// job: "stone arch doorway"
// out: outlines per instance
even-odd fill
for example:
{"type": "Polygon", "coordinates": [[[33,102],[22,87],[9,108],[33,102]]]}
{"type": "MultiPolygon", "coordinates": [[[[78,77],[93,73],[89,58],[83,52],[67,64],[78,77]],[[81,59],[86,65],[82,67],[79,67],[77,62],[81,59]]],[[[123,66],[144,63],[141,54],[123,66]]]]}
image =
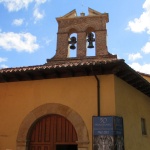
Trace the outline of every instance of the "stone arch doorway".
{"type": "Polygon", "coordinates": [[[73,110],[67,106],[60,104],[53,103],[49,103],[38,107],[29,113],[24,119],[20,126],[17,138],[17,150],[27,150],[28,136],[28,134],[31,128],[38,119],[44,116],[53,114],[62,116],[70,122],[73,126],[76,132],[77,136],[77,140],[76,142],[78,149],[83,150],[81,149],[85,150],[88,149],[89,141],[89,137],[87,129],[85,124],[83,120],[80,115],[73,110]]]}
{"type": "Polygon", "coordinates": [[[60,115],[54,114],[49,114],[51,115],[47,115],[37,120],[33,125],[29,131],[27,138],[28,143],[27,144],[27,150],[58,150],[62,149],[69,150],[77,150],[77,142],[76,144],[77,138],[77,134],[71,122],[64,117],[60,115]]]}

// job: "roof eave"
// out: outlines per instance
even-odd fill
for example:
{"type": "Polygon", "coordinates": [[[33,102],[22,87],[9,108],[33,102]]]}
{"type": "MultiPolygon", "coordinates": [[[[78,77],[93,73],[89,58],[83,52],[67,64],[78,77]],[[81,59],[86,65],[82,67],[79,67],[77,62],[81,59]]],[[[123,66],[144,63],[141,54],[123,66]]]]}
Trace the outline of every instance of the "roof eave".
{"type": "Polygon", "coordinates": [[[91,76],[95,74],[100,75],[110,74],[114,74],[115,75],[123,80],[143,93],[150,97],[150,83],[129,66],[122,59],[120,60],[95,61],[87,62],[68,63],[60,64],[48,65],[34,66],[28,67],[12,68],[4,69],[0,70],[0,83],[9,82],[27,81],[36,80],[48,79],[57,78],[66,78],[70,77],[87,76],[91,76]]]}

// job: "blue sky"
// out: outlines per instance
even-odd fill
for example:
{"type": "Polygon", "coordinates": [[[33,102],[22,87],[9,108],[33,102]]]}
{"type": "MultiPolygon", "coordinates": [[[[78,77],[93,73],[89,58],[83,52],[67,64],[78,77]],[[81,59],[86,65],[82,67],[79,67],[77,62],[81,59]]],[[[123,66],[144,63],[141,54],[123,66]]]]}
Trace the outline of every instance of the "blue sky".
{"type": "Polygon", "coordinates": [[[126,63],[136,70],[141,72],[150,74],[150,7],[150,0],[84,0],[0,0],[0,68],[13,67],[17,67],[37,65],[41,65],[46,63],[46,59],[48,59],[54,56],[56,51],[57,33],[58,27],[57,23],[56,18],[62,16],[66,14],[74,9],[76,9],[78,16],[82,11],[88,16],[88,7],[89,7],[102,13],[106,12],[109,13],[109,22],[107,25],[107,31],[108,35],[107,39],[108,51],[113,54],[117,54],[119,59],[125,59],[126,63]]]}

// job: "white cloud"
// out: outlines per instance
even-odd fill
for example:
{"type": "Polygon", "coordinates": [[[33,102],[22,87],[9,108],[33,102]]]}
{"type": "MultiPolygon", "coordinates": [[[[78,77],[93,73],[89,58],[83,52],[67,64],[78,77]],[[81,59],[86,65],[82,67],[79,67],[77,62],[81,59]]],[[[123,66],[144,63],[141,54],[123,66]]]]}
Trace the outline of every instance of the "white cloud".
{"type": "Polygon", "coordinates": [[[141,54],[139,52],[137,53],[134,54],[134,53],[128,55],[128,59],[132,61],[134,61],[134,60],[142,58],[141,54]]]}
{"type": "Polygon", "coordinates": [[[33,16],[35,18],[34,23],[35,23],[40,20],[45,16],[45,12],[44,11],[40,11],[39,8],[40,5],[45,3],[47,0],[35,0],[36,3],[34,7],[33,16]]]}
{"type": "Polygon", "coordinates": [[[0,57],[0,64],[2,62],[6,62],[7,60],[7,58],[4,58],[0,57]]]}
{"type": "Polygon", "coordinates": [[[36,4],[36,5],[40,5],[46,2],[48,0],[35,0],[36,4]]]}
{"type": "Polygon", "coordinates": [[[13,20],[13,23],[12,24],[17,26],[21,26],[22,25],[24,20],[22,19],[17,19],[13,20]]]}
{"type": "Polygon", "coordinates": [[[13,49],[19,52],[25,51],[26,52],[32,53],[33,52],[39,48],[39,46],[36,42],[36,37],[34,36],[30,33],[19,33],[9,32],[7,33],[3,32],[5,33],[0,33],[0,47],[2,47],[4,49],[9,50],[13,50],[13,49]]]}
{"type": "Polygon", "coordinates": [[[51,39],[47,39],[45,40],[46,44],[47,45],[48,45],[53,41],[51,39]]]}
{"type": "Polygon", "coordinates": [[[47,0],[0,0],[0,3],[3,3],[4,5],[8,10],[8,11],[12,12],[13,11],[18,11],[24,8],[27,9],[30,3],[34,2],[36,6],[38,6],[45,3],[47,0]]]}
{"type": "Polygon", "coordinates": [[[148,42],[145,44],[146,45],[142,47],[144,48],[140,49],[146,54],[150,53],[150,42],[148,42]]]}
{"type": "Polygon", "coordinates": [[[143,73],[145,73],[150,74],[150,64],[147,64],[141,65],[138,63],[133,63],[129,65],[135,70],[143,73]]]}
{"type": "Polygon", "coordinates": [[[12,12],[13,11],[18,11],[24,8],[28,8],[28,5],[34,1],[35,0],[0,0],[0,3],[3,3],[4,5],[8,10],[8,11],[12,12]]]}
{"type": "Polygon", "coordinates": [[[0,64],[0,68],[8,68],[8,66],[4,64],[2,64],[1,66],[0,64]]]}
{"type": "Polygon", "coordinates": [[[39,9],[40,5],[45,3],[48,1],[46,0],[0,0],[0,3],[4,4],[4,5],[8,10],[9,12],[18,11],[25,8],[26,10],[30,4],[33,3],[34,3],[34,8],[33,15],[35,19],[35,23],[39,20],[43,18],[44,16],[44,11],[39,11],[39,9]]]}
{"type": "Polygon", "coordinates": [[[134,32],[140,32],[147,31],[148,34],[150,34],[150,0],[146,0],[143,5],[144,12],[143,12],[139,18],[135,18],[134,20],[130,21],[129,21],[127,29],[128,29],[134,32]]]}
{"type": "Polygon", "coordinates": [[[34,23],[36,23],[36,22],[44,17],[44,11],[40,12],[39,9],[40,8],[35,8],[33,14],[33,15],[35,19],[34,23]]]}
{"type": "Polygon", "coordinates": [[[143,8],[147,9],[145,10],[150,10],[150,0],[146,0],[143,5],[143,8]]]}
{"type": "Polygon", "coordinates": [[[18,11],[24,8],[27,9],[30,3],[34,2],[36,7],[40,5],[45,3],[47,0],[0,0],[0,3],[3,3],[4,5],[8,10],[8,11],[12,12],[13,11],[18,11]]]}

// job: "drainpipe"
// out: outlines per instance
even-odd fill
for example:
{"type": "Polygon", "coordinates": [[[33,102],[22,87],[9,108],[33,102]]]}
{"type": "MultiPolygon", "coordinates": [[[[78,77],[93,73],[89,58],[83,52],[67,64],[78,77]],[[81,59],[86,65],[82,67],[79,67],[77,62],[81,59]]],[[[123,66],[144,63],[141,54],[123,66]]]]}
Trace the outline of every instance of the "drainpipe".
{"type": "Polygon", "coordinates": [[[91,69],[97,82],[97,115],[100,116],[100,81],[96,74],[94,72],[92,66],[91,69]]]}
{"type": "Polygon", "coordinates": [[[98,77],[96,77],[98,76],[94,74],[95,78],[97,82],[97,103],[98,107],[97,105],[98,116],[100,116],[100,81],[98,77]]]}

